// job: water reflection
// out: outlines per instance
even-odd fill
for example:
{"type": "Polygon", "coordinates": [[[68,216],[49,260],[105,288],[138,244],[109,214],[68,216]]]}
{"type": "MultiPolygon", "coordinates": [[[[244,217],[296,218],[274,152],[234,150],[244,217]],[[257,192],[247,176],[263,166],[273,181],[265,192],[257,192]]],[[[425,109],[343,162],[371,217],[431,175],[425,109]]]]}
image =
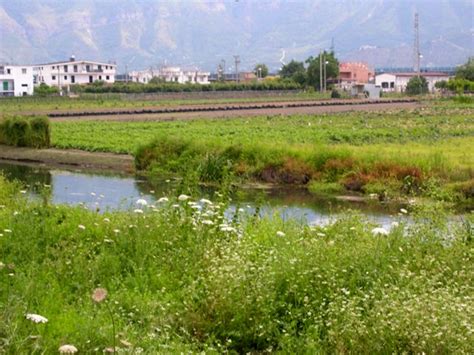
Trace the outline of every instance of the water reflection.
{"type": "MultiPolygon", "coordinates": [[[[55,204],[69,204],[74,205],[83,204],[91,209],[100,211],[135,208],[136,199],[143,198],[152,203],[164,196],[174,196],[181,192],[179,184],[168,180],[158,180],[150,181],[144,178],[109,174],[97,174],[74,171],[51,169],[0,162],[0,171],[9,179],[15,179],[28,188],[32,196],[37,195],[40,188],[45,185],[50,186],[48,199],[55,204]]],[[[271,215],[277,213],[284,218],[292,218],[304,221],[308,223],[326,223],[348,209],[358,210],[376,223],[386,226],[390,224],[398,210],[399,206],[376,203],[340,201],[336,199],[321,198],[310,194],[303,188],[277,188],[275,189],[240,189],[232,195],[233,204],[227,213],[232,214],[234,210],[241,207],[254,214],[257,208],[260,214],[271,215]]],[[[196,199],[205,198],[215,200],[215,189],[202,187],[192,194],[196,199]]]]}

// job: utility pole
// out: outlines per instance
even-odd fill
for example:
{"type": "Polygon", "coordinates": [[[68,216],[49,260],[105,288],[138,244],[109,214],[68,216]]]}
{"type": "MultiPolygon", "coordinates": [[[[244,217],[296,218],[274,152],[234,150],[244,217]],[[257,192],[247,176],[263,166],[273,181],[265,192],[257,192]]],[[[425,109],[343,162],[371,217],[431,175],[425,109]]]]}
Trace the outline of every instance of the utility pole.
{"type": "Polygon", "coordinates": [[[322,75],[323,77],[322,68],[322,50],[320,50],[319,60],[320,70],[320,91],[321,93],[323,88],[322,75]]]}
{"type": "Polygon", "coordinates": [[[241,81],[239,80],[239,71],[238,67],[241,62],[240,60],[240,56],[238,55],[234,55],[235,65],[236,78],[236,82],[237,82],[241,81]]]}
{"type": "Polygon", "coordinates": [[[326,92],[327,80],[327,69],[326,65],[325,52],[323,55],[324,77],[323,80],[324,92],[326,92]]]}
{"type": "Polygon", "coordinates": [[[414,30],[415,34],[414,43],[414,52],[415,60],[414,65],[415,63],[415,70],[417,73],[418,79],[420,76],[420,72],[421,68],[420,67],[420,63],[421,55],[419,45],[419,18],[418,13],[415,13],[414,24],[414,30]]]}

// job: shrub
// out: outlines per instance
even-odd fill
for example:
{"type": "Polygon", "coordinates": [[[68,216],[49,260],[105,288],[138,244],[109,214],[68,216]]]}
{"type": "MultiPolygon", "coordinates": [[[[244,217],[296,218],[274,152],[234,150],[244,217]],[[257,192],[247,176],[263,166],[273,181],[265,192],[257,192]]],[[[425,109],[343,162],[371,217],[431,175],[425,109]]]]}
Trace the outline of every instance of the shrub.
{"type": "Polygon", "coordinates": [[[48,118],[43,116],[34,116],[30,117],[26,116],[12,116],[3,119],[0,123],[0,143],[13,146],[24,147],[45,148],[50,146],[50,126],[48,118]]]}
{"type": "Polygon", "coordinates": [[[419,76],[415,76],[410,79],[408,83],[407,82],[406,93],[409,95],[415,95],[426,94],[428,91],[428,83],[426,79],[422,76],[418,77],[419,76]]]}

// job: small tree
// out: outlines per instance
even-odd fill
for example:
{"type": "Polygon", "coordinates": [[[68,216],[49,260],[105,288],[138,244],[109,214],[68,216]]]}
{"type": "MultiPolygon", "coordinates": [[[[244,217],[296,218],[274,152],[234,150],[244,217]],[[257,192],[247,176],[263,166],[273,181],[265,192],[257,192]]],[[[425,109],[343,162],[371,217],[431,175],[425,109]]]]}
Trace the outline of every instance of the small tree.
{"type": "Polygon", "coordinates": [[[417,95],[424,94],[428,93],[428,83],[426,79],[422,76],[418,77],[419,76],[415,76],[411,78],[407,84],[406,89],[406,93],[409,95],[417,95]]]}
{"type": "MultiPolygon", "coordinates": [[[[315,58],[311,57],[306,60],[309,65],[307,71],[308,80],[308,84],[320,90],[320,76],[321,68],[326,71],[326,81],[329,79],[334,79],[338,77],[339,73],[339,63],[333,51],[329,52],[324,51],[324,52],[315,58]],[[320,68],[320,61],[322,61],[322,65],[320,68]]],[[[323,85],[324,88],[324,82],[323,85]]]]}
{"type": "Polygon", "coordinates": [[[262,63],[256,64],[254,71],[258,79],[259,78],[264,78],[267,76],[269,72],[268,67],[264,64],[262,63]]]}
{"type": "Polygon", "coordinates": [[[306,83],[307,77],[306,73],[306,69],[303,62],[298,62],[294,60],[292,60],[292,61],[282,67],[280,71],[280,77],[284,79],[289,79],[302,85],[306,83]]]}

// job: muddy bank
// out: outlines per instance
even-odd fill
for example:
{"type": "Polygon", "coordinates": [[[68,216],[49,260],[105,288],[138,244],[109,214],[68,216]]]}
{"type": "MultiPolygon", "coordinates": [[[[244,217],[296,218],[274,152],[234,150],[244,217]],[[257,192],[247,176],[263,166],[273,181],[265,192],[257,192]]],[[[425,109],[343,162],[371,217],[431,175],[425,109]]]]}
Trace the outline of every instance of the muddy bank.
{"type": "Polygon", "coordinates": [[[57,167],[72,167],[96,170],[106,170],[129,173],[134,172],[134,158],[130,155],[108,153],[96,152],[89,152],[78,150],[64,150],[49,148],[51,149],[38,149],[14,147],[4,145],[0,145],[0,160],[40,164],[57,167]]]}

